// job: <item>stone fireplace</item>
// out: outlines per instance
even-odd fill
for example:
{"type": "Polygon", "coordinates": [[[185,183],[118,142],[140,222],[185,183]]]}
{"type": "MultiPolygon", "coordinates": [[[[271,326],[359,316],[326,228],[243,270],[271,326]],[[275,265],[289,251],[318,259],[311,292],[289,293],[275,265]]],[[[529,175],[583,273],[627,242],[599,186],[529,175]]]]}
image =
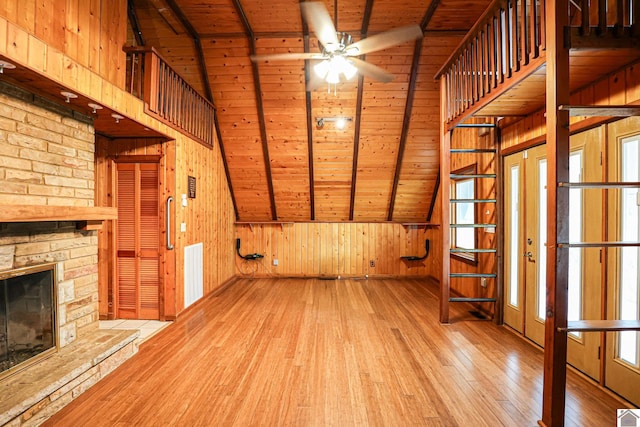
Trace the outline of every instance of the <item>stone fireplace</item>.
{"type": "Polygon", "coordinates": [[[50,263],[37,267],[15,270],[0,274],[0,378],[56,350],[55,287],[55,266],[50,263]]]}
{"type": "MultiPolygon", "coordinates": [[[[0,323],[0,346],[12,339],[5,336],[9,327],[18,328],[20,339],[32,338],[31,343],[20,342],[19,348],[48,347],[46,356],[27,366],[12,366],[8,375],[0,375],[0,426],[38,425],[113,370],[137,351],[134,341],[139,332],[99,330],[98,289],[98,238],[100,218],[115,218],[103,215],[100,208],[94,207],[95,178],[95,139],[92,119],[16,87],[0,81],[0,281],[11,281],[15,272],[38,272],[44,267],[52,272],[54,292],[37,303],[35,291],[17,304],[23,306],[50,306],[48,317],[38,312],[18,314],[14,326],[0,323]],[[40,328],[25,327],[28,322],[40,323],[40,328]]],[[[7,310],[7,301],[0,302],[0,313],[7,310]]],[[[9,357],[0,348],[0,363],[9,357]]]]}

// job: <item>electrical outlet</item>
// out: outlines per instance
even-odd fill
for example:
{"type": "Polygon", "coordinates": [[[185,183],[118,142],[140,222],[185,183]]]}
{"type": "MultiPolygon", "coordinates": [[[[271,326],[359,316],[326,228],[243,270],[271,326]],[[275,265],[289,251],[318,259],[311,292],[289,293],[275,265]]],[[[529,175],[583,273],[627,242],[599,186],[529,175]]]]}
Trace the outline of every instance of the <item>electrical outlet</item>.
{"type": "Polygon", "coordinates": [[[370,260],[370,267],[375,267],[375,262],[374,260],[370,260]]]}
{"type": "Polygon", "coordinates": [[[278,266],[279,264],[279,263],[278,259],[273,259],[273,264],[274,266],[278,266]]]}
{"type": "Polygon", "coordinates": [[[486,288],[487,286],[487,280],[484,276],[482,279],[481,277],[481,287],[486,288]]]}

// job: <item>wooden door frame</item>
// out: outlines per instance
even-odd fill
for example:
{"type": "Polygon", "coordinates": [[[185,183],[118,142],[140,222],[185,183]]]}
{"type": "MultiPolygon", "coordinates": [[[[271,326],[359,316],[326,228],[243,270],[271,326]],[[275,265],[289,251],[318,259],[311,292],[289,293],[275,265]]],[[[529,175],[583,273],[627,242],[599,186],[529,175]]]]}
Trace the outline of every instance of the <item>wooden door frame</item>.
{"type": "MultiPolygon", "coordinates": [[[[156,165],[158,173],[158,190],[157,207],[159,215],[158,219],[159,223],[158,236],[158,316],[161,320],[164,316],[164,283],[163,264],[162,260],[163,254],[166,249],[162,244],[163,218],[163,210],[162,183],[160,178],[163,169],[161,163],[163,155],[126,155],[114,157],[112,162],[116,165],[113,169],[113,176],[116,183],[114,187],[114,201],[118,200],[117,186],[118,180],[118,164],[152,164],[156,165]]],[[[111,288],[112,304],[114,315],[117,319],[119,311],[117,293],[118,295],[118,282],[117,261],[119,249],[117,242],[118,228],[114,226],[114,243],[111,253],[113,260],[111,264],[113,269],[112,274],[113,279],[110,283],[111,288]]]]}

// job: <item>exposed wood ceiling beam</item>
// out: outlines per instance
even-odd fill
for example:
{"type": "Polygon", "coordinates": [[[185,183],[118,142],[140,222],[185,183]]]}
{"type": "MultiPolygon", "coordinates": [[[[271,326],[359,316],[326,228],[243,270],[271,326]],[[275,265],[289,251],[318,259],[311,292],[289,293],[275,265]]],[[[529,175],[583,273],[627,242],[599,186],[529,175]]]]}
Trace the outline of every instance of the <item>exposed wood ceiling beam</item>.
{"type": "Polygon", "coordinates": [[[440,173],[438,170],[438,173],[436,177],[436,181],[434,185],[434,189],[428,213],[426,220],[427,222],[431,222],[432,217],[437,199],[437,195],[439,190],[440,184],[440,173]]]}
{"type": "MultiPolygon", "coordinates": [[[[441,0],[433,0],[429,6],[421,23],[421,27],[425,33],[426,32],[426,28],[431,20],[441,0]]],[[[437,202],[437,197],[440,184],[440,174],[438,170],[438,173],[432,194],[432,198],[430,202],[430,206],[426,220],[430,223],[435,205],[437,202]]],[[[465,34],[460,34],[463,36],[465,34]]]]}
{"type": "Polygon", "coordinates": [[[389,208],[387,220],[392,222],[393,218],[393,214],[401,170],[410,122],[414,98],[420,58],[422,49],[422,45],[423,39],[421,38],[415,41],[414,52],[411,69],[410,80],[405,107],[403,122],[395,169],[394,179],[392,187],[392,191],[389,202],[389,208]]]}
{"type": "Polygon", "coordinates": [[[420,25],[423,31],[424,32],[425,32],[427,27],[430,22],[440,3],[440,0],[432,0],[422,20],[420,25]]]}
{"type": "MultiPolygon", "coordinates": [[[[272,171],[270,165],[270,157],[269,153],[264,111],[259,71],[257,62],[251,61],[253,74],[254,88],[256,100],[261,138],[266,177],[269,192],[271,216],[273,221],[278,220],[273,185],[272,171]]],[[[255,36],[248,19],[245,13],[240,0],[233,0],[234,6],[242,22],[245,29],[246,35],[249,40],[250,50],[250,55],[256,55],[255,36]]]]}
{"type": "MultiPolygon", "coordinates": [[[[354,220],[355,198],[357,179],[357,172],[359,152],[359,144],[361,125],[361,117],[364,83],[364,76],[359,75],[356,104],[355,117],[354,144],[351,186],[349,216],[349,220],[354,220]]],[[[363,15],[363,20],[361,30],[361,39],[367,37],[367,34],[374,0],[367,0],[367,1],[363,15]]],[[[364,54],[359,58],[364,60],[364,54]]]]}
{"type": "Polygon", "coordinates": [[[166,0],[172,11],[178,18],[187,31],[194,42],[198,58],[199,69],[205,90],[207,99],[215,105],[210,85],[203,51],[199,35],[195,29],[174,0],[166,0]]]}
{"type": "Polygon", "coordinates": [[[232,203],[234,210],[235,220],[238,221],[239,219],[239,215],[235,196],[232,183],[230,172],[228,164],[226,160],[226,155],[223,142],[222,144],[222,136],[217,114],[214,114],[214,123],[217,137],[219,142],[219,146],[225,172],[228,187],[230,192],[232,203]]]}
{"type": "MultiPolygon", "coordinates": [[[[308,82],[310,78],[310,60],[305,60],[305,95],[306,117],[308,152],[309,184],[310,212],[310,220],[315,220],[315,184],[313,148],[313,133],[312,128],[313,124],[312,113],[312,105],[311,92],[306,90],[306,82],[308,82]]],[[[303,31],[304,52],[309,52],[309,28],[301,12],[301,19],[303,31]]],[[[300,0],[301,4],[304,0],[300,0]]]]}
{"type": "MultiPolygon", "coordinates": [[[[167,3],[170,7],[172,11],[178,18],[189,34],[193,41],[197,52],[200,72],[202,77],[207,99],[215,105],[215,101],[213,97],[209,80],[203,51],[199,36],[195,29],[174,0],[167,0],[167,3]]],[[[224,145],[219,124],[217,114],[214,114],[214,123],[218,140],[221,155],[232,202],[236,219],[238,219],[238,212],[236,198],[234,193],[228,165],[227,158],[225,154],[224,145]]]]}
{"type": "MultiPolygon", "coordinates": [[[[387,220],[392,222],[395,203],[402,165],[410,123],[414,97],[420,59],[422,49],[423,39],[417,39],[414,46],[414,51],[409,84],[401,134],[397,157],[393,184],[389,204],[389,208],[387,220]]],[[[439,4],[440,0],[432,0],[421,22],[421,28],[423,31],[427,27],[439,4]]]]}
{"type": "Polygon", "coordinates": [[[139,22],[137,16],[132,0],[128,0],[127,5],[127,9],[129,21],[137,44],[139,46],[145,46],[144,37],[143,39],[142,33],[140,29],[139,22]]]}

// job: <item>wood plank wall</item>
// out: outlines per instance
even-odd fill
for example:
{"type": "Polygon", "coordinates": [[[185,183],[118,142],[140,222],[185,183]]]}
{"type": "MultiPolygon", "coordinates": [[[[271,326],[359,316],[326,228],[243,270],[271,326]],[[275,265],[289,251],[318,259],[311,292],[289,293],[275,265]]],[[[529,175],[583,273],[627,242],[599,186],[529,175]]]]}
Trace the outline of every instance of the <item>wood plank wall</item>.
{"type": "MultiPolygon", "coordinates": [[[[241,251],[243,255],[256,252],[264,255],[263,259],[255,261],[245,261],[235,255],[236,273],[242,276],[269,277],[361,277],[367,275],[371,277],[418,277],[435,276],[438,272],[439,248],[437,238],[438,229],[418,226],[404,226],[398,223],[346,223],[300,222],[298,223],[242,225],[236,226],[236,236],[241,239],[241,251]],[[424,261],[404,261],[399,257],[413,255],[420,256],[424,255],[425,239],[430,239],[431,250],[429,255],[424,261]],[[273,265],[274,258],[278,260],[278,266],[273,265]],[[372,268],[370,261],[375,262],[372,268]]],[[[232,248],[235,252],[235,241],[232,248]]]]}
{"type": "Polygon", "coordinates": [[[197,243],[202,242],[204,247],[204,296],[234,278],[235,231],[234,227],[235,215],[220,152],[217,146],[212,150],[184,136],[179,136],[176,140],[176,148],[174,209],[176,222],[174,228],[176,237],[174,249],[176,270],[175,278],[176,290],[176,301],[178,314],[184,306],[184,247],[197,243]],[[181,194],[188,194],[188,175],[196,178],[196,197],[187,199],[187,207],[181,207],[181,194]],[[185,223],[186,231],[180,232],[180,223],[185,223]]]}
{"type": "MultiPolygon", "coordinates": [[[[574,105],[618,105],[640,103],[640,63],[635,63],[624,68],[579,90],[572,94],[570,102],[574,105]]],[[[546,123],[543,110],[540,110],[524,118],[508,124],[502,130],[502,150],[508,149],[517,150],[519,146],[523,148],[533,143],[543,143],[546,132],[546,123]]],[[[588,123],[587,117],[571,117],[571,124],[575,125],[588,123]]]]}
{"type": "MultiPolygon", "coordinates": [[[[16,32],[10,27],[14,25],[33,35],[42,42],[56,49],[120,88],[124,88],[125,80],[126,56],[122,49],[126,42],[127,12],[127,1],[77,0],[52,0],[48,1],[26,0],[2,0],[0,4],[0,15],[8,20],[7,39],[16,32]]],[[[20,55],[30,54],[24,50],[20,55]]]]}
{"type": "MultiPolygon", "coordinates": [[[[219,151],[209,149],[186,137],[165,143],[151,139],[123,139],[111,140],[98,136],[96,160],[96,206],[114,206],[115,202],[112,196],[115,185],[114,157],[160,155],[163,159],[161,163],[161,180],[163,187],[170,187],[165,190],[159,207],[162,214],[161,230],[165,230],[166,217],[165,206],[166,196],[171,195],[175,198],[171,208],[174,221],[172,228],[172,242],[176,248],[172,251],[166,251],[167,272],[165,276],[164,295],[164,313],[167,318],[175,317],[184,308],[184,247],[202,242],[204,247],[204,294],[208,294],[235,276],[234,263],[234,219],[233,208],[219,151]],[[188,175],[196,178],[196,197],[187,199],[187,207],[181,205],[182,194],[188,194],[188,175]],[[183,222],[186,226],[184,233],[179,229],[183,222]]],[[[108,303],[111,297],[114,267],[109,253],[116,247],[112,224],[110,220],[99,233],[101,258],[99,268],[100,282],[100,315],[106,318],[113,314],[108,303]]],[[[162,246],[166,245],[166,234],[163,233],[162,246]]]]}

